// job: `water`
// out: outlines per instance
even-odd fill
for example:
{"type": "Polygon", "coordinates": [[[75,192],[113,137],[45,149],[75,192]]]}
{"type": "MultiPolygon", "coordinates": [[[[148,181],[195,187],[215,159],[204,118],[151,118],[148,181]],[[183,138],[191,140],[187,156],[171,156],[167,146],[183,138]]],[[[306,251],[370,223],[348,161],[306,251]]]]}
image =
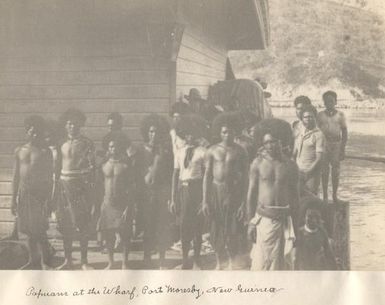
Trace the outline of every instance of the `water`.
{"type": "MultiPolygon", "coordinates": [[[[350,202],[350,227],[351,249],[351,270],[385,270],[385,240],[384,236],[385,228],[385,164],[374,162],[346,159],[341,165],[340,198],[350,202]]],[[[349,139],[346,150],[348,154],[360,156],[378,156],[385,157],[385,110],[371,110],[343,109],[347,119],[349,134],[349,139]]],[[[295,119],[294,108],[273,108],[274,116],[291,122],[295,119]]]]}

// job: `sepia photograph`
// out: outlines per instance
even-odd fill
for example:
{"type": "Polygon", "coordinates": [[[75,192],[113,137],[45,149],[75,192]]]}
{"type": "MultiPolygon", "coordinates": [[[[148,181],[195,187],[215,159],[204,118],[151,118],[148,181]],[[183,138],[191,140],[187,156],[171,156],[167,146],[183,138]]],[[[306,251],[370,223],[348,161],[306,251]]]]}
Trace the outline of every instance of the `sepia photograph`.
{"type": "Polygon", "coordinates": [[[0,0],[0,270],[244,270],[257,271],[286,270],[380,271],[385,269],[385,121],[385,2],[377,0],[86,0],[0,0]]]}

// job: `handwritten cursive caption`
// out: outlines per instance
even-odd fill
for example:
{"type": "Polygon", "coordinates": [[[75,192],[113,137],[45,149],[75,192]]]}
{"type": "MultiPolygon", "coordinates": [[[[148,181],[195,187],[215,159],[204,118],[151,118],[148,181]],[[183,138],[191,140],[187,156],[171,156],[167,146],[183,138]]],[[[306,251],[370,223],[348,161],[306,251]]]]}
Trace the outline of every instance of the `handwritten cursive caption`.
{"type": "Polygon", "coordinates": [[[105,286],[101,288],[91,287],[86,287],[71,291],[69,290],[46,290],[33,286],[26,289],[25,294],[28,297],[39,299],[56,297],[60,298],[90,296],[107,296],[111,295],[120,296],[125,296],[129,300],[133,300],[142,296],[169,294],[175,295],[177,294],[188,295],[197,299],[201,298],[203,295],[226,294],[274,294],[284,289],[285,288],[269,287],[246,287],[241,284],[238,284],[232,287],[218,286],[214,286],[207,288],[200,287],[196,284],[186,287],[178,287],[167,284],[168,285],[157,286],[153,287],[146,285],[139,287],[135,286],[129,287],[123,287],[119,285],[110,287],[105,286]]]}

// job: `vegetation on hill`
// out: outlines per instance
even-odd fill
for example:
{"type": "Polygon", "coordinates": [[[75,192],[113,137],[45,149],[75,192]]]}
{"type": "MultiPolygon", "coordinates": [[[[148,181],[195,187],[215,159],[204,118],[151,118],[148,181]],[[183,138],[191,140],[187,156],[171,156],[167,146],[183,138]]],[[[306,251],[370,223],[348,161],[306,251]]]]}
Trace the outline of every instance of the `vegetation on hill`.
{"type": "Polygon", "coordinates": [[[273,95],[273,99],[290,99],[299,94],[306,94],[316,99],[326,89],[335,89],[343,99],[360,101],[370,99],[378,99],[385,98],[385,24],[384,15],[373,11],[368,0],[322,0],[318,1],[310,0],[269,0],[270,12],[271,41],[268,49],[261,51],[245,51],[231,52],[230,57],[237,78],[245,77],[250,78],[261,77],[269,83],[269,90],[273,95]]]}

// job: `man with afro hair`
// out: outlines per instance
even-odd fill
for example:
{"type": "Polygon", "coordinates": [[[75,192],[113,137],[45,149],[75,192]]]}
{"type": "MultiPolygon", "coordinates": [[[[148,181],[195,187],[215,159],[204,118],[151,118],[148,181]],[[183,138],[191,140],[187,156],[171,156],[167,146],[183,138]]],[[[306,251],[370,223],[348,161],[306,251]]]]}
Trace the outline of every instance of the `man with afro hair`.
{"type": "Polygon", "coordinates": [[[103,178],[103,203],[101,207],[101,212],[98,224],[98,229],[106,243],[108,254],[108,264],[106,269],[112,269],[114,262],[114,248],[117,235],[123,248],[122,269],[128,269],[128,255],[132,230],[134,187],[135,178],[132,164],[127,159],[127,148],[129,143],[127,138],[124,134],[118,133],[110,133],[105,139],[108,146],[108,158],[102,165],[101,170],[103,178]]]}
{"type": "Polygon", "coordinates": [[[56,214],[58,222],[58,230],[63,234],[63,243],[65,258],[64,262],[58,269],[73,269],[72,250],[73,240],[78,237],[80,241],[81,263],[82,270],[92,269],[87,260],[88,243],[92,214],[91,212],[95,201],[93,197],[95,180],[95,152],[93,142],[89,139],[81,134],[81,129],[84,125],[86,120],[84,113],[75,108],[70,108],[59,118],[66,131],[67,135],[66,141],[60,146],[59,152],[60,156],[57,176],[58,178],[56,189],[58,193],[58,205],[56,214]]]}
{"type": "Polygon", "coordinates": [[[241,132],[241,125],[239,121],[239,117],[234,113],[222,113],[215,118],[213,124],[214,135],[218,142],[209,148],[206,157],[205,172],[203,186],[203,195],[202,210],[205,216],[209,218],[210,224],[210,241],[215,251],[217,260],[217,269],[224,269],[230,257],[230,267],[234,269],[238,268],[237,262],[244,246],[244,222],[245,200],[244,196],[246,192],[247,182],[248,159],[246,151],[239,145],[234,142],[234,137],[241,132]]]}
{"type": "Polygon", "coordinates": [[[15,152],[15,164],[13,182],[12,204],[11,209],[13,214],[17,216],[18,230],[22,233],[26,234],[28,238],[28,245],[30,257],[28,263],[21,269],[47,269],[50,263],[49,245],[46,232],[48,229],[48,218],[52,211],[51,206],[53,179],[53,165],[52,154],[45,142],[44,136],[45,124],[43,117],[32,115],[25,119],[25,129],[28,139],[27,143],[17,148],[15,152]],[[41,251],[41,260],[38,252],[39,244],[41,251]]]}
{"type": "Polygon", "coordinates": [[[262,145],[250,168],[249,179],[249,185],[247,195],[247,207],[249,224],[248,233],[249,239],[254,242],[251,254],[252,263],[251,270],[283,270],[285,267],[284,259],[286,249],[291,249],[295,237],[294,230],[296,227],[296,217],[298,214],[298,170],[295,162],[282,152],[282,147],[281,142],[286,139],[281,137],[282,133],[276,128],[272,128],[276,123],[272,126],[272,122],[265,123],[264,120],[259,123],[260,128],[259,133],[261,139],[262,145]]]}
{"type": "Polygon", "coordinates": [[[183,256],[182,269],[190,269],[188,262],[188,255],[192,240],[194,243],[194,257],[193,268],[198,270],[200,262],[200,255],[202,240],[202,236],[203,218],[200,212],[200,207],[202,200],[202,183],[204,172],[204,164],[206,149],[199,145],[198,139],[206,134],[206,123],[204,119],[198,115],[186,115],[180,120],[175,125],[176,134],[186,142],[185,146],[177,150],[174,156],[174,168],[170,207],[170,211],[178,216],[180,223],[180,232],[183,256]]]}
{"type": "Polygon", "coordinates": [[[150,267],[151,261],[151,252],[155,249],[159,252],[160,264],[162,270],[165,266],[165,254],[166,250],[171,244],[170,215],[168,208],[168,203],[170,196],[173,162],[172,148],[169,133],[169,126],[167,120],[161,116],[156,114],[152,114],[145,117],[141,124],[141,131],[144,142],[143,154],[144,164],[142,176],[145,186],[145,195],[143,211],[144,219],[144,260],[146,267],[150,267]]]}

